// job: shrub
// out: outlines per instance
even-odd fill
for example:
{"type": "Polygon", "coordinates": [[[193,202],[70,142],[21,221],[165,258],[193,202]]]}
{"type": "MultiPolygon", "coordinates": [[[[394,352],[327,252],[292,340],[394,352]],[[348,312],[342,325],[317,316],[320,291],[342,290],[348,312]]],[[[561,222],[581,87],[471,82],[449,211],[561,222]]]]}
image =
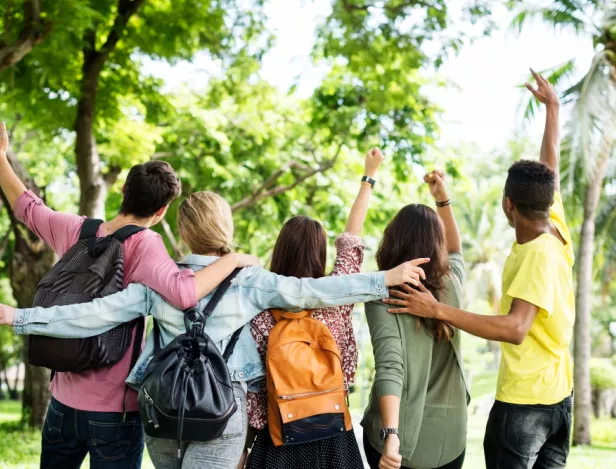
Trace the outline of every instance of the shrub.
{"type": "Polygon", "coordinates": [[[616,368],[609,359],[597,358],[592,358],[590,362],[591,385],[593,389],[599,390],[603,390],[612,388],[616,388],[616,368]]]}

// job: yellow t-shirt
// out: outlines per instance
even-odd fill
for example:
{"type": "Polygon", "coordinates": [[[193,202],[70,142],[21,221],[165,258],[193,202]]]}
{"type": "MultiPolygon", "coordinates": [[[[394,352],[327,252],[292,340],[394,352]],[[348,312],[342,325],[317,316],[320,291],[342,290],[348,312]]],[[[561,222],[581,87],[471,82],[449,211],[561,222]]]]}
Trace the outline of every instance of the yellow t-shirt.
{"type": "Polygon", "coordinates": [[[502,285],[501,314],[508,314],[514,297],[539,306],[539,312],[525,340],[518,346],[507,343],[501,343],[502,353],[498,379],[496,399],[505,402],[517,404],[553,404],[559,402],[571,394],[573,385],[572,366],[569,348],[572,337],[575,318],[575,305],[572,274],[574,258],[571,236],[566,224],[561,195],[556,191],[550,214],[550,221],[558,229],[566,244],[551,234],[544,234],[532,241],[521,245],[515,242],[504,267],[502,285]]]}

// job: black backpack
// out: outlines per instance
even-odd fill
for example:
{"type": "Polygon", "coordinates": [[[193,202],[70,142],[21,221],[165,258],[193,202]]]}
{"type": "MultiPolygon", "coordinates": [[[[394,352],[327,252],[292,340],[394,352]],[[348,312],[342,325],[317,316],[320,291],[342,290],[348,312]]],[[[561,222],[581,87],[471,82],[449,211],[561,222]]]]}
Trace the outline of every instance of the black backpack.
{"type": "MultiPolygon", "coordinates": [[[[79,239],[41,280],[35,294],[33,305],[45,307],[60,305],[87,303],[94,299],[119,292],[123,287],[123,257],[122,242],[145,228],[130,225],[123,227],[107,237],[97,239],[96,234],[102,221],[88,218],[83,223],[79,239]]],[[[137,328],[135,344],[133,348],[132,361],[136,361],[140,352],[139,344],[144,330],[145,318],[139,318],[130,322],[122,324],[98,336],[80,339],[55,338],[35,335],[28,336],[28,362],[32,365],[49,368],[54,372],[79,372],[111,366],[121,360],[131,346],[133,329],[137,328]]]]}
{"type": "Polygon", "coordinates": [[[146,434],[155,438],[176,439],[178,444],[178,458],[181,457],[181,441],[204,442],[219,438],[225,430],[228,421],[237,409],[230,376],[226,363],[231,355],[242,329],[235,331],[222,356],[208,335],[204,332],[206,321],[230,286],[232,280],[241,269],[237,269],[222,282],[202,312],[196,308],[187,309],[184,313],[185,333],[178,336],[163,349],[160,348],[160,331],[158,323],[154,321],[154,340],[155,354],[146,369],[140,388],[138,402],[146,434]]]}

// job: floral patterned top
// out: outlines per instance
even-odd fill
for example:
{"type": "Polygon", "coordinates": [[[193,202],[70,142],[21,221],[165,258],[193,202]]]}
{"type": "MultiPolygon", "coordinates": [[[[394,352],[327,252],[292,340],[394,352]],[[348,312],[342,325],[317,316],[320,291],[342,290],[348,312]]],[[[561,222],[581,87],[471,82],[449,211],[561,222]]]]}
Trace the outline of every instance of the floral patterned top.
{"type": "MultiPolygon", "coordinates": [[[[346,390],[353,384],[358,360],[358,352],[352,325],[352,313],[354,304],[313,310],[312,317],[321,321],[327,326],[335,340],[340,350],[346,390]]],[[[364,245],[359,236],[348,233],[343,233],[336,240],[335,246],[337,254],[334,268],[330,275],[334,276],[359,273],[363,262],[364,252],[364,245]]],[[[265,380],[263,380],[257,393],[248,392],[247,399],[247,410],[250,427],[260,430],[267,426],[267,405],[265,380]]],[[[270,311],[263,311],[251,321],[251,332],[262,360],[266,364],[266,354],[269,334],[276,323],[270,311]]]]}

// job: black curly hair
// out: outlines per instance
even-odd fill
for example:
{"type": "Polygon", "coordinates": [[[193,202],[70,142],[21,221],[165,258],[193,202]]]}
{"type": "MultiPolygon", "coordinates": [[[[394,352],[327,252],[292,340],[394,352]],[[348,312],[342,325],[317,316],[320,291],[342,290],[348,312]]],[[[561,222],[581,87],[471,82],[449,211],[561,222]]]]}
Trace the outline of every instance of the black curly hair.
{"type": "Polygon", "coordinates": [[[555,187],[555,173],[551,169],[541,162],[528,160],[520,160],[512,165],[509,169],[507,180],[505,186],[505,196],[509,198],[521,215],[527,218],[535,220],[549,217],[549,209],[553,202],[555,187]]]}

